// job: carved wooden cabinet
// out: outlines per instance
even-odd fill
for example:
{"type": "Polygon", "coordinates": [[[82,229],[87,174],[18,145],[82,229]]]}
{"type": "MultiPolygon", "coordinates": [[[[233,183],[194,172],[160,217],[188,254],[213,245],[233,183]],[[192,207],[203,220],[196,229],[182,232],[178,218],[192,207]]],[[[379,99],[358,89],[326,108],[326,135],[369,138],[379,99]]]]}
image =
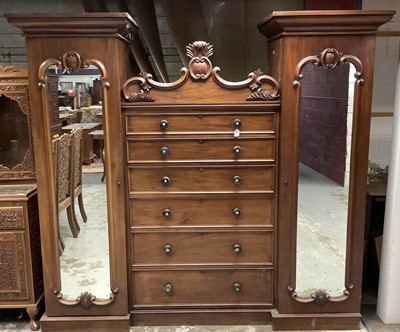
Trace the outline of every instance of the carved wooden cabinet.
{"type": "Polygon", "coordinates": [[[37,319],[38,305],[43,295],[43,288],[41,255],[37,190],[35,185],[25,185],[2,185],[0,189],[0,304],[0,308],[26,308],[30,318],[30,325],[32,330],[39,330],[39,325],[37,319]]]}
{"type": "Polygon", "coordinates": [[[38,202],[35,167],[33,152],[31,121],[31,113],[28,84],[28,70],[15,66],[0,66],[0,117],[2,128],[0,132],[0,309],[11,308],[26,308],[30,318],[30,325],[32,330],[39,330],[39,324],[37,317],[40,302],[43,297],[44,288],[43,284],[39,224],[38,202]]]}
{"type": "MultiPolygon", "coordinates": [[[[128,92],[135,84],[135,78],[125,84],[125,95],[134,101],[122,105],[125,118],[129,207],[131,283],[130,293],[133,321],[138,324],[171,323],[230,323],[243,321],[244,316],[247,322],[265,322],[274,302],[275,239],[276,211],[275,187],[279,114],[277,86],[274,80],[258,71],[250,74],[251,78],[238,86],[222,80],[215,70],[211,78],[211,62],[205,54],[212,55],[212,46],[204,42],[197,42],[188,46],[188,53],[192,60],[182,79],[182,88],[178,84],[162,85],[169,88],[168,97],[176,99],[167,106],[155,85],[147,96],[128,92]],[[260,89],[256,79],[267,81],[269,95],[260,89]],[[197,66],[195,60],[204,61],[206,67],[197,66]]],[[[146,82],[152,87],[152,80],[145,76],[146,82]]]]}
{"type": "Polygon", "coordinates": [[[30,80],[34,121],[34,136],[38,143],[35,154],[38,165],[38,185],[40,192],[41,221],[47,314],[42,320],[42,331],[67,331],[91,327],[99,331],[127,331],[128,323],[140,325],[272,323],[274,329],[359,329],[360,319],[363,232],[366,178],[373,69],[373,55],[376,29],[392,17],[393,11],[301,11],[296,12],[274,12],[259,24],[259,31],[269,39],[268,76],[257,70],[241,82],[229,82],[220,77],[220,69],[211,64],[212,46],[205,42],[196,42],[188,46],[187,53],[190,59],[180,78],[172,83],[160,83],[144,72],[133,77],[128,54],[129,44],[137,33],[135,24],[128,15],[119,13],[54,15],[8,15],[8,21],[22,29],[27,41],[29,69],[40,78],[30,80]],[[104,120],[105,155],[110,253],[110,298],[99,302],[91,292],[82,292],[75,301],[63,299],[56,237],[54,188],[48,179],[52,177],[50,140],[51,136],[43,87],[44,68],[55,62],[60,69],[76,69],[95,62],[102,71],[104,120]],[[304,296],[296,287],[300,127],[302,69],[309,64],[327,71],[350,63],[355,67],[354,97],[349,190],[344,240],[346,247],[343,283],[340,294],[332,296],[321,284],[304,296]]]}

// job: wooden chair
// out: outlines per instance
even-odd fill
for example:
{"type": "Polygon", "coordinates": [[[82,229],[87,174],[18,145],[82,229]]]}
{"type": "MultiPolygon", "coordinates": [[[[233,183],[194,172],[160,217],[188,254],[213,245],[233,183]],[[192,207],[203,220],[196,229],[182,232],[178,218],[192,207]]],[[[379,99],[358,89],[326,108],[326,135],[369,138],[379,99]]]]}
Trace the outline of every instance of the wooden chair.
{"type": "Polygon", "coordinates": [[[57,220],[58,224],[59,240],[60,254],[64,250],[65,246],[60,233],[59,222],[59,214],[66,208],[68,222],[73,236],[75,239],[80,232],[80,228],[76,221],[76,218],[72,207],[73,203],[71,195],[72,188],[71,187],[71,171],[72,173],[71,164],[71,135],[66,133],[61,136],[56,135],[52,142],[54,167],[55,181],[56,195],[58,203],[57,206],[57,220]]]}
{"type": "Polygon", "coordinates": [[[71,182],[71,194],[73,215],[76,216],[75,209],[75,198],[78,198],[79,209],[84,222],[87,222],[87,216],[84,207],[83,203],[82,190],[82,171],[83,155],[82,140],[83,132],[82,128],[76,128],[71,131],[71,166],[72,168],[70,180],[71,182]]]}

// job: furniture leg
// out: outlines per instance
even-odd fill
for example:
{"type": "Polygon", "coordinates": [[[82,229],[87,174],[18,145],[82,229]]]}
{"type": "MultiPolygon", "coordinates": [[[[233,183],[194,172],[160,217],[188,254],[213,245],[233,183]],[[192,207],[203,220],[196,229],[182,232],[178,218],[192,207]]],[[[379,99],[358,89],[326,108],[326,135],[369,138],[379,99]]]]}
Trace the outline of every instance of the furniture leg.
{"type": "Polygon", "coordinates": [[[83,203],[83,199],[82,192],[80,192],[78,196],[79,209],[84,222],[87,222],[87,215],[85,211],[83,203]]]}
{"type": "Polygon", "coordinates": [[[38,319],[37,321],[37,317],[39,310],[39,309],[37,305],[28,307],[27,308],[26,310],[30,318],[30,327],[32,331],[38,331],[40,327],[40,324],[38,319]]]}
{"type": "Polygon", "coordinates": [[[80,228],[76,220],[76,217],[71,205],[66,208],[68,221],[70,228],[74,238],[76,238],[78,235],[80,231],[80,228]]]}

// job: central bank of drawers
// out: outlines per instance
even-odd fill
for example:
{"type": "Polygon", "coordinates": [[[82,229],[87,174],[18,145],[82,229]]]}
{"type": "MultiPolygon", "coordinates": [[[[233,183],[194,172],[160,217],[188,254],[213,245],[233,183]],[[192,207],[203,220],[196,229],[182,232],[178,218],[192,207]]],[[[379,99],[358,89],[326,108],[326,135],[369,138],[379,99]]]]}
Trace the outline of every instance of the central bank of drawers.
{"type": "Polygon", "coordinates": [[[270,307],[273,302],[275,216],[275,176],[277,113],[264,107],[246,113],[246,109],[234,110],[203,110],[174,112],[125,110],[126,146],[129,187],[129,211],[131,232],[130,253],[132,267],[131,288],[131,309],[138,310],[169,306],[182,308],[227,307],[255,306],[270,307]]]}

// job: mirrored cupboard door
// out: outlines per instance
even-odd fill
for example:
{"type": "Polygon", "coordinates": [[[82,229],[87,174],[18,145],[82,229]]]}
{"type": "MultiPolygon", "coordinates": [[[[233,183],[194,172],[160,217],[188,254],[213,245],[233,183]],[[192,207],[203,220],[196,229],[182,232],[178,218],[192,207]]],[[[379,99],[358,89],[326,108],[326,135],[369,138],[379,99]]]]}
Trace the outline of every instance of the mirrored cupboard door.
{"type": "MultiPolygon", "coordinates": [[[[37,173],[41,221],[42,245],[46,307],[46,312],[41,321],[43,331],[70,331],[74,329],[80,330],[88,326],[97,331],[127,331],[129,327],[126,256],[125,209],[125,185],[123,169],[124,149],[120,136],[123,131],[120,110],[121,83],[131,74],[130,45],[137,31],[137,25],[127,13],[97,13],[95,14],[75,14],[7,15],[9,22],[21,29],[26,39],[27,58],[30,75],[29,84],[31,95],[33,126],[33,135],[36,148],[37,173]],[[68,154],[64,153],[60,159],[56,158],[53,153],[55,144],[72,144],[62,137],[70,133],[58,132],[52,116],[53,106],[49,101],[49,93],[55,92],[48,88],[50,78],[61,73],[71,73],[89,68],[97,68],[99,75],[102,103],[104,154],[104,164],[107,175],[104,183],[99,181],[106,199],[91,202],[92,208],[104,211],[105,226],[105,239],[94,241],[90,247],[78,252],[70,259],[82,275],[81,279],[74,285],[66,284],[66,278],[61,269],[65,270],[60,254],[58,199],[55,195],[59,189],[55,178],[56,160],[64,161],[68,166],[68,154]],[[106,256],[97,260],[106,265],[104,280],[109,280],[100,288],[91,284],[91,278],[94,274],[95,265],[84,263],[91,255],[96,254],[103,252],[106,256]]],[[[88,213],[86,222],[81,224],[81,232],[74,232],[74,242],[84,241],[85,236],[94,236],[85,233],[83,225],[101,223],[93,214],[88,213]]],[[[91,206],[85,205],[86,212],[90,211],[91,206]]],[[[63,248],[65,252],[71,248],[63,248]]],[[[87,128],[86,123],[81,126],[87,128]]]]}
{"type": "Polygon", "coordinates": [[[278,236],[278,276],[279,284],[277,290],[278,306],[272,313],[272,324],[275,329],[330,329],[334,326],[339,329],[358,329],[360,321],[365,199],[366,195],[368,150],[375,44],[375,33],[379,26],[389,21],[393,17],[394,11],[304,11],[300,12],[273,12],[258,25],[260,32],[268,38],[269,56],[269,68],[281,84],[281,122],[279,179],[278,236]],[[326,251],[325,255],[321,254],[326,248],[316,249],[317,243],[311,244],[313,225],[321,221],[325,230],[337,222],[338,239],[330,239],[331,250],[326,251]],[[323,173],[333,163],[340,169],[340,160],[345,160],[346,153],[349,161],[348,182],[339,184],[327,179],[323,173]],[[322,206],[332,208],[334,203],[329,201],[334,190],[340,198],[340,213],[336,213],[337,221],[325,210],[322,220],[315,218],[322,206]],[[351,103],[346,99],[339,102],[338,88],[334,89],[328,83],[339,83],[339,71],[344,71],[347,77],[341,85],[353,96],[351,103]],[[322,87],[315,83],[309,90],[304,81],[312,71],[326,78],[322,87]],[[334,283],[322,276],[330,270],[327,261],[336,262],[334,283]],[[322,132],[332,134],[331,140],[335,139],[335,146],[329,146],[318,134],[322,132]],[[305,143],[315,148],[308,150],[315,160],[306,166],[307,159],[304,152],[305,143]],[[313,181],[318,183],[308,200],[304,201],[306,188],[313,181]],[[324,167],[318,167],[318,157],[324,158],[330,151],[330,164],[324,160],[324,167]],[[306,109],[305,101],[310,95],[314,95],[312,111],[306,109]],[[329,126],[327,118],[331,111],[337,113],[331,116],[336,126],[329,126]],[[330,95],[318,96],[318,92],[333,89],[330,95]],[[323,154],[316,152],[324,143],[326,148],[323,154]],[[344,145],[344,152],[336,151],[339,145],[344,145]],[[305,130],[307,125],[314,130],[311,134],[305,130]],[[308,247],[304,249],[304,237],[307,237],[308,247]],[[325,121],[325,127],[321,127],[317,120],[325,121]],[[339,104],[345,104],[342,114],[339,104]],[[316,104],[322,105],[317,113],[316,104]],[[330,186],[321,186],[322,181],[330,186]],[[351,125],[345,126],[347,119],[351,125]],[[301,231],[305,236],[299,238],[301,231]],[[340,121],[344,124],[341,131],[340,121]]]}

